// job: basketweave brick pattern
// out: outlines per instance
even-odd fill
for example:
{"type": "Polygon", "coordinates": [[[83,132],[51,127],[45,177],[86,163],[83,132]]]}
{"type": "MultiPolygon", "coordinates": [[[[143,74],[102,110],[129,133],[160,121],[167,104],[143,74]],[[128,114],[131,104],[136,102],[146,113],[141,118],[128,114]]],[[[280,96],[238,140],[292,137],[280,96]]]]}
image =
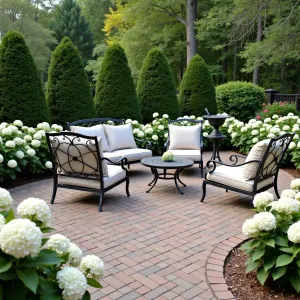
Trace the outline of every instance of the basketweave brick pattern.
{"type": "MultiPolygon", "coordinates": [[[[106,193],[102,213],[98,213],[98,194],[62,189],[58,189],[55,205],[51,205],[52,215],[52,225],[58,233],[64,234],[81,248],[85,254],[96,254],[104,260],[106,272],[101,282],[104,289],[98,290],[91,287],[92,299],[145,300],[153,299],[166,300],[195,299],[199,300],[222,299],[234,299],[225,283],[223,273],[224,262],[230,250],[244,238],[241,234],[241,226],[244,220],[251,215],[251,199],[246,196],[208,186],[205,202],[200,203],[202,181],[199,170],[196,166],[182,172],[181,180],[188,186],[183,188],[184,196],[178,193],[173,181],[159,181],[150,194],[145,193],[152,178],[149,168],[137,164],[130,167],[130,189],[131,197],[127,198],[125,192],[125,183],[106,193]]],[[[48,179],[15,188],[10,190],[16,205],[28,197],[38,197],[49,202],[52,194],[52,180],[48,179]]],[[[281,170],[279,177],[279,189],[288,188],[292,177],[281,170]]],[[[222,152],[222,159],[233,153],[222,152]]],[[[212,153],[205,153],[206,162],[212,153]]]]}

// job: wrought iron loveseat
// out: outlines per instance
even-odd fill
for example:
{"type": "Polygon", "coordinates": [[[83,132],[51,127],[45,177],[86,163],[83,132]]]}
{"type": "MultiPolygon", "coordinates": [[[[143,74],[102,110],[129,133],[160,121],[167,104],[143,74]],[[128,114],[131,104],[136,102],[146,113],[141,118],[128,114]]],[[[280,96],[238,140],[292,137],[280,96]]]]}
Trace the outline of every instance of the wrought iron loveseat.
{"type": "Polygon", "coordinates": [[[131,136],[128,136],[128,139],[134,139],[134,141],[130,147],[126,148],[120,146],[115,151],[110,144],[107,134],[103,126],[116,125],[116,127],[120,126],[131,126],[131,124],[124,124],[124,119],[110,118],[95,118],[93,119],[85,119],[67,123],[67,130],[84,134],[91,136],[102,136],[103,152],[103,156],[114,162],[118,161],[123,158],[128,158],[126,163],[129,169],[130,168],[130,164],[139,163],[141,159],[152,156],[151,145],[149,141],[137,139],[137,138],[133,136],[132,131],[130,131],[131,136]],[[137,142],[145,148],[138,148],[135,142],[137,142]]]}
{"type": "Polygon", "coordinates": [[[219,161],[213,160],[208,161],[206,166],[208,170],[202,185],[202,197],[200,201],[203,202],[206,195],[206,186],[210,185],[240,193],[248,195],[253,198],[255,194],[269,189],[273,187],[278,198],[280,197],[278,191],[277,183],[279,168],[282,161],[291,141],[292,141],[294,134],[287,133],[276,138],[259,142],[253,146],[247,157],[235,154],[230,156],[230,160],[234,164],[229,165],[219,161]],[[242,163],[238,163],[240,158],[246,160],[242,163]]]}
{"type": "Polygon", "coordinates": [[[126,192],[128,197],[130,196],[129,191],[129,178],[125,166],[127,163],[127,158],[122,158],[118,161],[114,162],[102,155],[101,142],[101,138],[86,136],[81,134],[70,132],[61,132],[59,133],[46,133],[47,142],[53,161],[53,190],[51,204],[53,204],[56,196],[57,188],[65,188],[85,191],[96,192],[100,194],[99,205],[99,211],[101,212],[103,203],[104,193],[122,183],[126,181],[126,192]]]}

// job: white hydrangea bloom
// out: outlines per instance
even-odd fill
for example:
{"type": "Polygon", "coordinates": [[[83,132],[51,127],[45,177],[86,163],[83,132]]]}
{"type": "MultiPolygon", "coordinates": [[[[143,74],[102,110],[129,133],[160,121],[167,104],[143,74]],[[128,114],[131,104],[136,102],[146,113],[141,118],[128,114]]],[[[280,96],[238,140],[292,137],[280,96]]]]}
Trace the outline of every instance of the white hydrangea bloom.
{"type": "Polygon", "coordinates": [[[251,133],[251,135],[258,135],[259,134],[258,130],[252,130],[251,133]]]}
{"type": "Polygon", "coordinates": [[[76,245],[74,243],[70,243],[70,246],[68,250],[69,254],[69,258],[68,261],[71,266],[75,267],[79,266],[83,256],[82,254],[82,250],[76,245]]]}
{"type": "Polygon", "coordinates": [[[65,300],[77,300],[81,299],[85,292],[87,288],[87,281],[84,275],[77,269],[73,267],[71,267],[65,266],[64,268],[57,273],[56,277],[58,281],[59,287],[59,288],[63,290],[62,293],[62,298],[65,300]]]}
{"type": "Polygon", "coordinates": [[[163,116],[163,118],[168,119],[170,117],[166,114],[163,114],[162,118],[163,116]]]}
{"type": "Polygon", "coordinates": [[[290,130],[290,126],[286,125],[285,126],[284,125],[282,129],[285,131],[289,131],[290,130]]]}
{"type": "Polygon", "coordinates": [[[21,145],[25,142],[24,141],[22,138],[18,137],[14,138],[13,141],[14,141],[16,145],[21,145]]]}
{"type": "Polygon", "coordinates": [[[168,136],[168,132],[164,134],[164,138],[166,138],[167,140],[168,136]]]}
{"type": "Polygon", "coordinates": [[[270,132],[276,134],[280,132],[280,129],[276,127],[272,127],[270,130],[270,132]]]}
{"type": "Polygon", "coordinates": [[[294,114],[290,112],[289,114],[288,112],[288,116],[294,116],[294,114]]]}
{"type": "Polygon", "coordinates": [[[29,129],[29,127],[27,126],[22,126],[22,130],[25,131],[29,129]]]}
{"type": "Polygon", "coordinates": [[[158,129],[162,131],[163,129],[164,131],[164,126],[163,125],[159,125],[158,128],[158,129]]]}
{"type": "Polygon", "coordinates": [[[33,135],[33,138],[36,140],[40,140],[44,137],[42,135],[39,131],[37,132],[33,135]]]}
{"type": "Polygon", "coordinates": [[[138,121],[137,120],[133,120],[132,123],[133,125],[137,125],[138,123],[138,121]]]}
{"type": "Polygon", "coordinates": [[[252,237],[257,237],[259,235],[260,231],[257,224],[256,220],[252,219],[248,219],[243,223],[242,230],[243,234],[247,237],[251,238],[252,237]]]}
{"type": "Polygon", "coordinates": [[[259,140],[258,139],[257,137],[256,137],[252,139],[252,143],[256,144],[259,140]]]}
{"type": "Polygon", "coordinates": [[[195,118],[196,120],[196,116],[195,115],[191,115],[189,118],[194,120],[195,118]]]}
{"type": "Polygon", "coordinates": [[[7,162],[7,166],[10,168],[16,168],[18,164],[17,164],[16,160],[10,160],[7,162]]]}
{"type": "Polygon", "coordinates": [[[12,205],[13,200],[11,196],[9,191],[3,188],[0,188],[0,211],[1,211],[9,210],[11,207],[11,203],[12,205]]]}
{"type": "Polygon", "coordinates": [[[300,192],[298,192],[295,197],[296,200],[300,201],[300,192]]]}
{"type": "Polygon", "coordinates": [[[270,123],[272,121],[271,118],[266,118],[264,121],[264,123],[270,123]]]}
{"type": "Polygon", "coordinates": [[[279,135],[283,135],[287,133],[284,131],[280,131],[279,135]]]}
{"type": "Polygon", "coordinates": [[[35,150],[33,149],[28,149],[27,151],[27,155],[29,155],[31,157],[35,156],[36,154],[35,150]]]}
{"type": "Polygon", "coordinates": [[[3,155],[0,154],[0,164],[3,163],[4,159],[3,155]]]}
{"type": "Polygon", "coordinates": [[[30,127],[28,130],[29,133],[33,134],[37,131],[32,127],[30,127]]]}
{"type": "Polygon", "coordinates": [[[152,139],[156,141],[158,140],[158,136],[156,135],[152,135],[152,139]]]}
{"type": "Polygon", "coordinates": [[[46,122],[42,122],[44,123],[39,123],[37,126],[38,129],[46,130],[50,130],[50,124],[46,122]]]}
{"type": "Polygon", "coordinates": [[[50,225],[51,216],[51,212],[49,207],[45,201],[37,198],[34,198],[30,197],[19,204],[17,208],[17,212],[22,218],[26,218],[33,221],[41,221],[44,227],[50,225]]]}
{"type": "Polygon", "coordinates": [[[144,136],[144,132],[140,131],[139,131],[137,135],[139,138],[143,138],[144,136]]]}
{"type": "Polygon", "coordinates": [[[293,138],[293,140],[298,140],[299,139],[299,135],[297,134],[295,134],[293,138]]]}
{"type": "Polygon", "coordinates": [[[262,192],[258,194],[255,195],[253,202],[253,206],[257,208],[259,207],[264,208],[268,206],[268,205],[274,201],[274,197],[271,193],[266,191],[267,192],[262,192]]]}
{"type": "Polygon", "coordinates": [[[294,198],[296,196],[296,192],[292,189],[287,189],[283,190],[281,194],[281,198],[294,198]]]}
{"type": "Polygon", "coordinates": [[[256,123],[256,119],[250,119],[248,123],[251,124],[252,124],[256,123]]]}
{"type": "Polygon", "coordinates": [[[23,127],[23,122],[19,120],[16,120],[12,123],[15,125],[19,127],[23,127]]]}
{"type": "Polygon", "coordinates": [[[36,226],[36,224],[27,219],[14,219],[5,225],[2,229],[0,233],[0,246],[2,251],[17,258],[23,258],[27,256],[36,256],[40,250],[42,242],[42,233],[39,227],[36,226]]]}
{"type": "Polygon", "coordinates": [[[242,133],[247,131],[247,128],[246,127],[242,127],[241,130],[242,133]]]}
{"type": "Polygon", "coordinates": [[[300,178],[298,178],[293,180],[292,180],[290,184],[291,189],[298,191],[300,191],[300,178]]]}
{"type": "Polygon", "coordinates": [[[45,167],[51,169],[53,168],[53,165],[51,161],[48,161],[45,163],[45,167]]]}
{"type": "Polygon", "coordinates": [[[94,279],[98,280],[104,276],[104,264],[102,260],[97,256],[93,255],[87,255],[81,260],[80,267],[84,274],[87,275],[91,275],[94,279]]]}
{"type": "Polygon", "coordinates": [[[5,225],[6,223],[6,220],[3,215],[0,214],[0,232],[5,225]]]}
{"type": "Polygon", "coordinates": [[[132,120],[131,119],[127,119],[125,122],[125,124],[133,123],[132,122],[132,120]]]}
{"type": "Polygon", "coordinates": [[[13,125],[8,125],[10,126],[6,127],[12,131],[12,133],[17,133],[18,132],[18,128],[17,127],[13,125]]]}
{"type": "Polygon", "coordinates": [[[5,144],[6,147],[9,148],[14,148],[16,145],[14,141],[7,141],[5,144]]]}
{"type": "Polygon", "coordinates": [[[300,148],[300,140],[297,144],[297,148],[300,148]]]}
{"type": "Polygon", "coordinates": [[[134,128],[133,130],[133,134],[136,134],[141,131],[140,130],[139,128],[134,128]]]}
{"type": "Polygon", "coordinates": [[[259,230],[264,231],[270,231],[276,228],[276,219],[274,215],[272,213],[268,212],[260,212],[254,216],[254,219],[257,223],[259,230]]]}
{"type": "Polygon", "coordinates": [[[145,131],[146,134],[152,134],[153,133],[153,129],[151,128],[147,128],[145,131]]]}
{"type": "Polygon", "coordinates": [[[153,113],[153,118],[155,118],[159,116],[159,113],[155,112],[157,113],[153,113]]]}
{"type": "Polygon", "coordinates": [[[300,243],[300,221],[296,222],[290,226],[287,232],[288,240],[294,243],[300,243]]]}
{"type": "Polygon", "coordinates": [[[203,117],[198,117],[197,120],[203,120],[203,117]]]}
{"type": "Polygon", "coordinates": [[[234,131],[231,135],[232,139],[234,139],[237,135],[236,131],[235,133],[234,131]]]}
{"type": "Polygon", "coordinates": [[[208,133],[207,132],[203,132],[203,137],[207,137],[208,135],[208,133]]]}
{"type": "Polygon", "coordinates": [[[66,237],[60,234],[56,234],[52,235],[45,245],[45,248],[56,251],[59,255],[63,255],[67,253],[70,246],[70,240],[66,237]]]}
{"type": "Polygon", "coordinates": [[[17,158],[22,159],[23,159],[25,154],[24,153],[24,152],[20,150],[16,152],[15,155],[17,158]]]}
{"type": "Polygon", "coordinates": [[[275,203],[277,204],[273,207],[272,205],[272,208],[279,212],[283,213],[290,214],[294,212],[298,212],[299,210],[299,203],[297,200],[290,198],[281,198],[275,203]]]}
{"type": "Polygon", "coordinates": [[[276,135],[272,133],[270,133],[266,136],[269,138],[273,138],[277,136],[276,135]]]}
{"type": "Polygon", "coordinates": [[[32,141],[32,137],[29,135],[25,135],[24,138],[25,141],[31,142],[32,141]]]}
{"type": "Polygon", "coordinates": [[[2,129],[2,134],[5,135],[11,135],[12,133],[11,129],[7,128],[3,128],[5,129],[2,129]]]}
{"type": "Polygon", "coordinates": [[[272,119],[278,119],[280,117],[276,114],[272,116],[272,119]]]}
{"type": "Polygon", "coordinates": [[[36,148],[37,148],[41,146],[41,142],[38,140],[34,140],[36,139],[32,140],[31,145],[36,148]]]}

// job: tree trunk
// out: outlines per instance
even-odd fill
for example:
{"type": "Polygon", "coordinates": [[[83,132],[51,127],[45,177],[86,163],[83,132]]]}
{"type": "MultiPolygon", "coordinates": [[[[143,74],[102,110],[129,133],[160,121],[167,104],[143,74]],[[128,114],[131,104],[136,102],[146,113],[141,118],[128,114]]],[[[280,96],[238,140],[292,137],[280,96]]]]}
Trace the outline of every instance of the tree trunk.
{"type": "Polygon", "coordinates": [[[187,0],[187,6],[186,11],[187,9],[186,25],[187,45],[187,65],[188,65],[190,61],[197,52],[196,32],[195,28],[195,24],[194,24],[197,18],[197,0],[187,0]]]}
{"type": "Polygon", "coordinates": [[[236,81],[237,77],[237,47],[236,42],[234,46],[233,61],[233,80],[236,81]]]}
{"type": "Polygon", "coordinates": [[[227,53],[228,51],[228,46],[226,46],[223,51],[223,56],[224,58],[222,62],[222,69],[223,73],[222,78],[222,83],[226,83],[227,81],[227,77],[228,61],[227,53]]]}
{"type": "MultiPolygon", "coordinates": [[[[256,42],[260,42],[262,38],[262,19],[261,15],[259,15],[257,21],[257,33],[256,42]]],[[[259,82],[259,67],[256,67],[253,72],[253,82],[254,84],[258,84],[259,82]]],[[[262,2],[262,1],[260,1],[260,8],[261,10],[262,2]]]]}

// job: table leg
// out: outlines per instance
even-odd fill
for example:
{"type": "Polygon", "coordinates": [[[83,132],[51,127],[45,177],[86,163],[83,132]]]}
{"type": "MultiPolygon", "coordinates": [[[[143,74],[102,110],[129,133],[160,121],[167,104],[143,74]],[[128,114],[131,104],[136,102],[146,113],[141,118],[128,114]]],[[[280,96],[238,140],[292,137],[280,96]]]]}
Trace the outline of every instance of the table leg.
{"type": "Polygon", "coordinates": [[[177,180],[181,183],[182,183],[179,178],[179,176],[180,172],[184,169],[177,169],[175,173],[174,179],[176,187],[179,192],[179,193],[183,195],[184,194],[180,189],[178,185],[177,180]]]}
{"type": "Polygon", "coordinates": [[[177,172],[177,180],[185,187],[187,186],[180,180],[179,176],[181,172],[183,169],[182,167],[182,169],[178,169],[175,174],[175,177],[177,172]]]}
{"type": "Polygon", "coordinates": [[[148,185],[152,187],[147,191],[145,192],[148,193],[153,189],[153,188],[156,184],[158,179],[158,173],[156,168],[151,168],[152,171],[155,177],[154,178],[151,182],[152,183],[148,183],[150,184],[148,185]]]}

